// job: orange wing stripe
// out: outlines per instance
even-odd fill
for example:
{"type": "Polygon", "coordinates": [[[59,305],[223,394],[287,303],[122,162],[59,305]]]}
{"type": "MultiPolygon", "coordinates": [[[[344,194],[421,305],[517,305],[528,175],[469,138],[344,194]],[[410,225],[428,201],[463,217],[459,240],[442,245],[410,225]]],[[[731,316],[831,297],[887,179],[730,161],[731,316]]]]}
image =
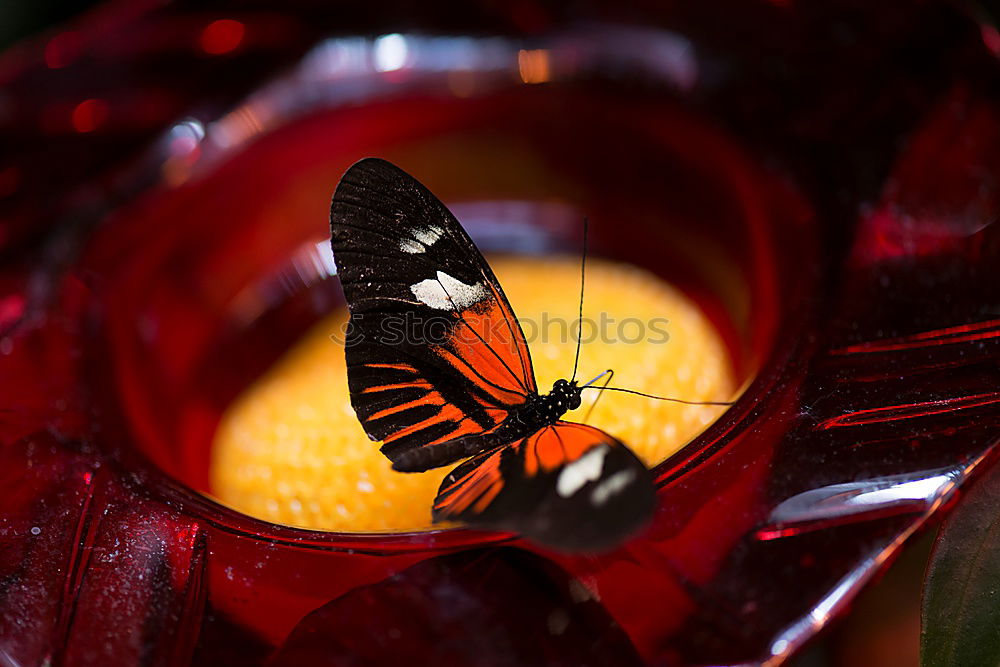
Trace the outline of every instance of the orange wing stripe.
{"type": "Polygon", "coordinates": [[[435,503],[435,509],[443,511],[451,515],[456,515],[461,513],[474,503],[476,511],[482,511],[502,489],[503,483],[499,465],[500,452],[490,456],[485,460],[472,472],[453,483],[442,491],[435,503]],[[441,497],[447,494],[454,489],[454,493],[445,497],[441,497]]]}
{"type": "Polygon", "coordinates": [[[484,381],[472,366],[450,350],[444,347],[440,347],[436,350],[449,364],[458,371],[469,381],[494,398],[495,402],[508,405],[524,403],[524,395],[503,390],[494,385],[503,386],[503,378],[491,377],[487,372],[483,374],[488,378],[489,382],[484,381]]]}
{"type": "Polygon", "coordinates": [[[504,301],[494,286],[487,281],[495,298],[500,317],[504,320],[504,327],[507,338],[507,356],[517,362],[517,366],[510,364],[515,370],[519,368],[528,390],[536,391],[536,385],[530,358],[530,353],[515,315],[509,308],[504,305],[504,301]]]}
{"type": "Polygon", "coordinates": [[[566,461],[573,461],[578,459],[595,446],[602,444],[610,444],[608,435],[599,429],[581,424],[560,421],[551,428],[561,437],[561,444],[563,448],[566,461]]]}
{"type": "Polygon", "coordinates": [[[444,421],[455,421],[457,430],[458,423],[466,419],[459,409],[451,405],[445,405],[438,413],[421,421],[412,424],[398,430],[387,437],[382,441],[385,443],[390,443],[396,440],[444,421]]]}
{"type": "Polygon", "coordinates": [[[527,438],[524,445],[524,463],[526,476],[533,476],[540,470],[547,472],[567,463],[578,459],[593,447],[606,442],[608,437],[599,429],[570,422],[559,422],[555,425],[547,426],[534,435],[527,438]]]}
{"type": "Polygon", "coordinates": [[[414,380],[405,382],[383,385],[376,385],[365,388],[361,390],[361,394],[386,391],[398,389],[417,388],[433,389],[431,385],[428,381],[421,379],[414,380]]]}
{"type": "Polygon", "coordinates": [[[445,404],[443,397],[437,392],[430,392],[423,397],[394,406],[383,409],[369,416],[368,420],[375,420],[416,407],[431,405],[436,405],[441,406],[445,404]]]}
{"type": "Polygon", "coordinates": [[[416,368],[409,364],[397,363],[365,363],[365,367],[399,370],[413,372],[418,372],[416,368]]]}
{"type": "Polygon", "coordinates": [[[504,359],[495,349],[496,335],[489,329],[490,317],[478,314],[470,309],[459,314],[466,324],[475,334],[460,326],[456,327],[450,341],[459,355],[478,370],[494,384],[522,393],[526,391],[529,383],[519,376],[515,370],[520,368],[519,360],[504,359]],[[484,345],[484,341],[495,351],[493,353],[484,345]],[[513,361],[518,365],[511,365],[513,361]]]}
{"type": "Polygon", "coordinates": [[[478,513],[482,513],[499,493],[503,487],[502,480],[494,480],[482,495],[474,502],[473,507],[474,511],[478,513]]]}

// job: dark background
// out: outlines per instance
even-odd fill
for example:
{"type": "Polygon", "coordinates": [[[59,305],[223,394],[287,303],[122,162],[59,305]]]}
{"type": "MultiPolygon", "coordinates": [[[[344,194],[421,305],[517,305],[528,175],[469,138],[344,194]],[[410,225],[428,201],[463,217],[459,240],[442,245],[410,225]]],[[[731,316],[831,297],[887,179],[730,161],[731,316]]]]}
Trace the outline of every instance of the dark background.
{"type": "Polygon", "coordinates": [[[21,39],[42,32],[48,27],[60,24],[73,18],[97,3],[92,0],[17,0],[0,3],[0,50],[5,49],[21,39]]]}

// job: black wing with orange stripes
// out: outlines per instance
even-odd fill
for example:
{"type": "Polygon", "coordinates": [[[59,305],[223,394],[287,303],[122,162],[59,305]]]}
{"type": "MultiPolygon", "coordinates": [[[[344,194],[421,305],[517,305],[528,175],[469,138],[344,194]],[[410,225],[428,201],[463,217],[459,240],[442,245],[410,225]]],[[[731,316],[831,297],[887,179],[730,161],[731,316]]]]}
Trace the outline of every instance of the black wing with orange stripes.
{"type": "MultiPolygon", "coordinates": [[[[435,196],[409,175],[384,160],[370,158],[358,162],[345,173],[335,193],[331,209],[331,245],[352,318],[345,344],[351,402],[369,438],[383,443],[382,452],[393,462],[412,450],[491,431],[536,390],[529,352],[510,306],[491,269],[457,220],[435,196]]],[[[442,466],[463,457],[458,454],[434,463],[442,466]]]]}
{"type": "Polygon", "coordinates": [[[617,544],[647,522],[654,508],[654,492],[650,473],[628,448],[615,438],[597,428],[560,420],[509,446],[482,453],[459,466],[444,479],[434,504],[433,514],[436,521],[458,521],[484,529],[517,532],[551,547],[566,551],[599,551],[617,544]]]}

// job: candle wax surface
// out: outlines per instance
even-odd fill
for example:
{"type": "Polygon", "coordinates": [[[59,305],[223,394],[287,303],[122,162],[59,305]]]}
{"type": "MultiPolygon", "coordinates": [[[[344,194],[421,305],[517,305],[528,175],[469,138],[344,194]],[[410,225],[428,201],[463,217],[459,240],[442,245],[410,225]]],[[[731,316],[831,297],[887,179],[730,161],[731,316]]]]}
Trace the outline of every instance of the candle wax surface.
{"type": "MultiPolygon", "coordinates": [[[[431,505],[443,477],[453,466],[415,474],[394,472],[376,444],[367,438],[350,404],[341,333],[348,313],[345,308],[328,316],[227,408],[213,442],[211,492],[219,501],[249,515],[282,524],[340,532],[407,531],[429,529],[431,505]]],[[[682,293],[648,272],[624,264],[592,259],[588,261],[579,381],[586,382],[605,369],[614,368],[613,385],[693,401],[730,400],[734,390],[732,373],[723,341],[701,310],[682,293]]],[[[580,274],[579,257],[491,257],[490,262],[524,328],[540,393],[547,393],[556,379],[570,377],[573,368],[580,274]]],[[[566,421],[582,421],[594,400],[601,396],[587,421],[622,440],[650,467],[681,448],[725,409],[718,406],[690,406],[620,393],[587,391],[580,408],[563,416],[566,421]]]]}

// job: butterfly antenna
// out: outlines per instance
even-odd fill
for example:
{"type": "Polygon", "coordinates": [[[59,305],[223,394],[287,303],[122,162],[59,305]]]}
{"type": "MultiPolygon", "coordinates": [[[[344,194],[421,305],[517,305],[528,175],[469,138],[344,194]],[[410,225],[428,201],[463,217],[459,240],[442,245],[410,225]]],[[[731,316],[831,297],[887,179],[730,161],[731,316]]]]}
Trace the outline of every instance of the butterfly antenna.
{"type": "MultiPolygon", "coordinates": [[[[607,387],[614,375],[613,369],[608,369],[583,386],[588,387],[595,384],[597,380],[606,375],[608,376],[602,387],[607,387]]],[[[586,424],[589,420],[590,416],[595,408],[597,403],[603,394],[597,394],[594,400],[589,407],[581,423],[586,424]]]]}
{"type": "Polygon", "coordinates": [[[730,406],[735,404],[735,401],[689,401],[675,398],[658,396],[637,391],[623,388],[604,386],[590,386],[581,387],[581,389],[593,389],[601,391],[615,391],[642,396],[648,398],[690,405],[703,405],[730,406]]]}
{"type": "Polygon", "coordinates": [[[585,215],[584,219],[583,238],[583,250],[581,264],[581,278],[578,319],[577,342],[574,364],[571,382],[575,381],[577,373],[580,354],[582,335],[582,323],[584,296],[586,259],[588,247],[588,236],[589,220],[585,215]]]}

